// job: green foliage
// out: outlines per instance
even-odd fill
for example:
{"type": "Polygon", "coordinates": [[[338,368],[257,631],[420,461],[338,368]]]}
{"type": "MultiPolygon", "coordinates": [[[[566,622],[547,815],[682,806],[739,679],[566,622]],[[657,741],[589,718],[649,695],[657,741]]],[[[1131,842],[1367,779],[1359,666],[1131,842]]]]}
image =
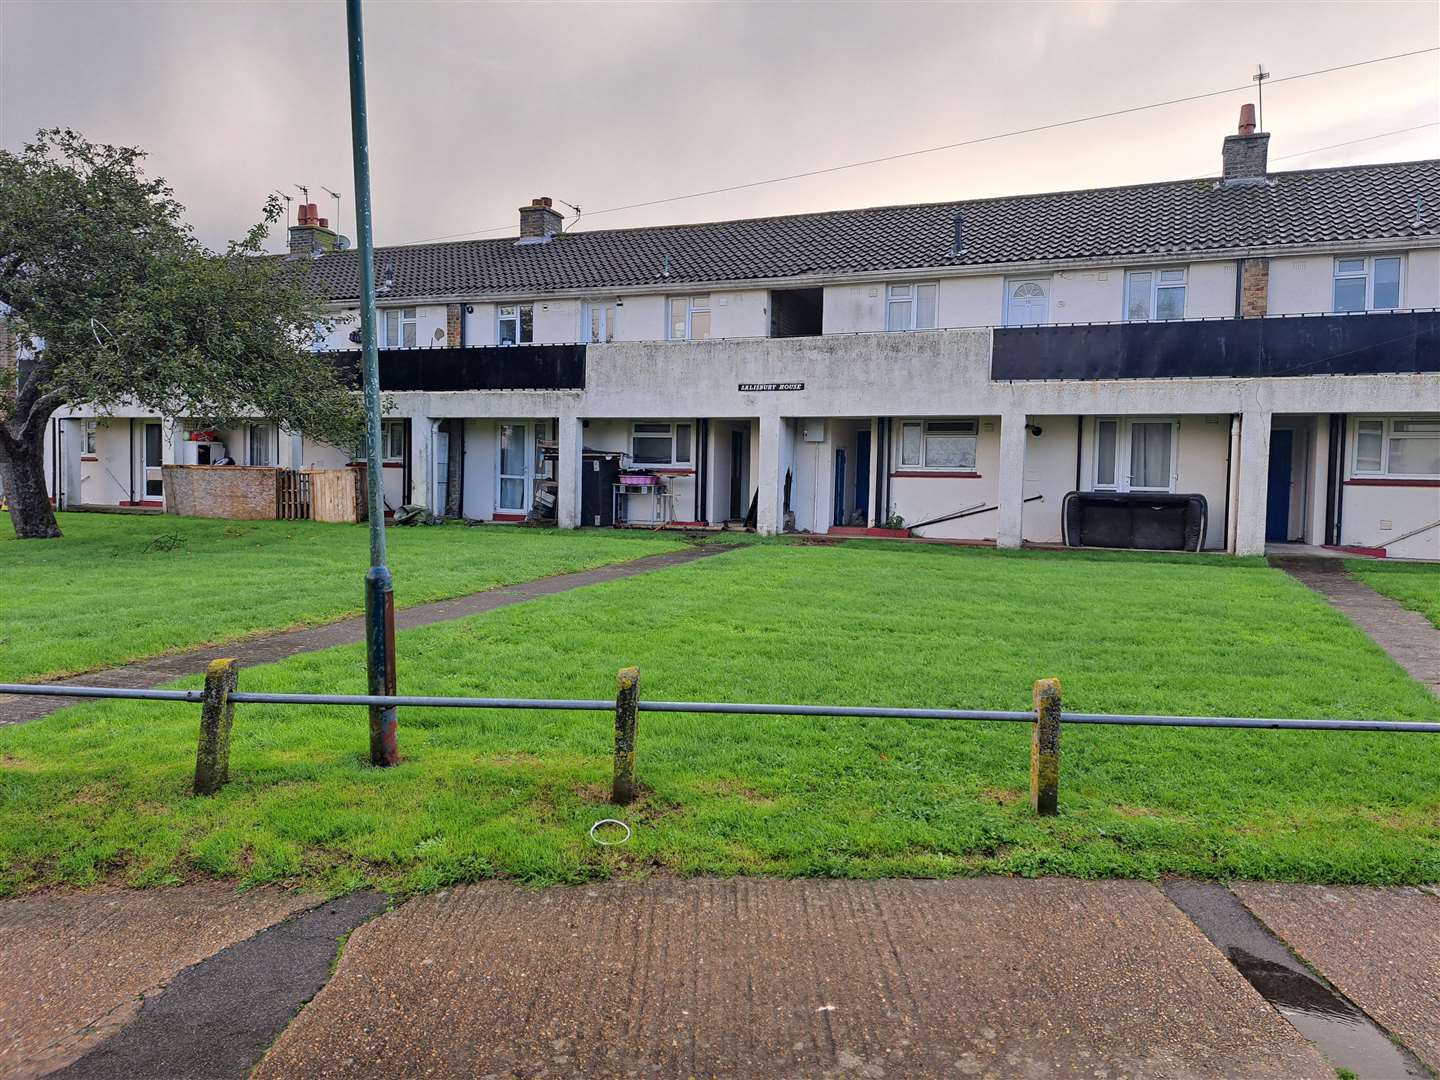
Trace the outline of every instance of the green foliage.
{"type": "Polygon", "coordinates": [[[324,300],[305,264],[265,256],[263,245],[269,226],[282,215],[280,200],[271,195],[256,226],[221,253],[208,251],[194,238],[167,183],[141,172],[142,151],[90,142],[69,129],[43,130],[18,153],[0,150],[0,294],[11,333],[30,346],[22,355],[16,381],[6,378],[0,405],[0,464],[36,454],[47,418],[62,405],[92,405],[103,411],[126,401],[163,416],[197,421],[207,426],[229,426],[255,414],[341,446],[354,439],[362,424],[359,403],[325,358],[311,350],[318,329],[328,324],[324,300]]]}
{"type": "MultiPolygon", "coordinates": [[[[17,543],[0,522],[0,681],[36,680],[297,625],[328,622],[363,610],[362,580],[368,561],[367,532],[361,527],[303,522],[218,520],[74,513],[60,515],[66,534],[62,543],[41,545],[17,543]]],[[[531,529],[446,527],[426,530],[390,529],[390,560],[401,606],[678,549],[684,544],[672,536],[627,532],[594,535],[531,529]]]]}
{"type": "MultiPolygon", "coordinates": [[[[871,877],[987,873],[1271,878],[1315,882],[1416,883],[1440,878],[1440,758],[1429,735],[1066,727],[1061,740],[1060,816],[1038,820],[1028,809],[1029,725],[641,713],[636,745],[642,798],[618,816],[608,802],[613,726],[610,713],[402,709],[399,767],[379,772],[365,764],[366,718],[363,709],[240,706],[235,719],[230,785],[212,800],[189,798],[198,709],[151,703],[91,703],[0,734],[0,891],[195,874],[326,887],[343,881],[418,892],[499,875],[538,884],[653,872],[871,877]],[[594,820],[623,816],[636,830],[630,843],[602,850],[585,837],[594,820]]],[[[1440,703],[1316,595],[1263,563],[1212,558],[981,551],[876,543],[821,546],[756,545],[694,563],[401,634],[398,683],[405,693],[610,698],[619,666],[638,664],[645,698],[1027,709],[1036,676],[1059,676],[1067,708],[1096,711],[1438,719],[1440,703]]],[[[364,687],[363,652],[357,645],[243,671],[242,690],[357,692],[364,687]]]]}

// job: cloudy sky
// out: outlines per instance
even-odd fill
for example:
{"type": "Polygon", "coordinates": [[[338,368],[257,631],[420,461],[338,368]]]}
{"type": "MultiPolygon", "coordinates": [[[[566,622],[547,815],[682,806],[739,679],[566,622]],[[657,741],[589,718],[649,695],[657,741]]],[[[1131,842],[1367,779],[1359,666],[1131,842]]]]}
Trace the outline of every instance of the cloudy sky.
{"type": "MultiPolygon", "coordinates": [[[[372,2],[365,7],[376,231],[381,244],[405,243],[502,226],[513,232],[517,205],[547,194],[585,207],[580,229],[652,224],[1147,181],[1214,173],[1223,135],[1232,131],[1246,92],[720,195],[603,214],[599,210],[892,154],[1245,84],[1259,62],[1280,77],[1440,44],[1440,6],[1433,2],[1291,3],[1008,3],[556,3],[372,2]]],[[[252,223],[267,192],[306,183],[327,217],[335,207],[319,185],[341,192],[341,228],[354,235],[343,5],[339,1],[104,3],[81,0],[0,0],[0,146],[15,149],[39,126],[72,126],[94,139],[147,148],[150,170],[170,180],[202,240],[217,246],[252,223]]],[[[1264,112],[1278,169],[1440,156],[1440,53],[1268,86],[1264,112]],[[1420,129],[1326,151],[1318,148],[1421,125],[1420,129]]]]}

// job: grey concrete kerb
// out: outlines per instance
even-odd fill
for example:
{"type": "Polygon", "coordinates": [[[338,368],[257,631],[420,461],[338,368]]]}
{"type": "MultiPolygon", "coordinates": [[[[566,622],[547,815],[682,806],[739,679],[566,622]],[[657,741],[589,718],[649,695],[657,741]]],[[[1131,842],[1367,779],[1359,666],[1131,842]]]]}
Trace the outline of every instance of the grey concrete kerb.
{"type": "MultiPolygon", "coordinates": [[[[56,681],[63,685],[151,688],[203,672],[211,660],[234,657],[246,666],[278,662],[294,655],[363,641],[364,621],[358,615],[315,627],[274,633],[218,645],[174,653],[56,681]]],[[[734,550],[732,545],[711,544],[490,589],[455,598],[405,607],[396,612],[397,631],[463,618],[554,594],[655,571],[734,550]]],[[[0,695],[0,725],[30,722],[75,703],[74,699],[0,695]]]]}

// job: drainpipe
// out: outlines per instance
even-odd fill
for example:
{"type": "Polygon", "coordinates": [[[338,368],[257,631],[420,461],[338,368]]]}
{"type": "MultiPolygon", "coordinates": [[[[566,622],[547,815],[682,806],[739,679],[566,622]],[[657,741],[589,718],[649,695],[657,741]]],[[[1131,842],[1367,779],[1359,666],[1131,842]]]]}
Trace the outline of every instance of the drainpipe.
{"type": "MultiPolygon", "coordinates": [[[[1074,490],[1078,492],[1081,488],[1082,476],[1083,443],[1084,429],[1084,416],[1077,416],[1077,425],[1075,479],[1074,490]]],[[[1228,468],[1227,470],[1227,483],[1228,481],[1228,468]]]]}
{"type": "Polygon", "coordinates": [[[1226,531],[1226,551],[1234,555],[1236,549],[1237,531],[1237,517],[1232,500],[1235,467],[1238,460],[1238,414],[1231,413],[1230,418],[1230,435],[1227,452],[1225,495],[1226,531]]]}
{"type": "Polygon", "coordinates": [[[135,501],[135,451],[134,428],[134,416],[128,418],[129,428],[129,501],[132,505],[135,501]]]}

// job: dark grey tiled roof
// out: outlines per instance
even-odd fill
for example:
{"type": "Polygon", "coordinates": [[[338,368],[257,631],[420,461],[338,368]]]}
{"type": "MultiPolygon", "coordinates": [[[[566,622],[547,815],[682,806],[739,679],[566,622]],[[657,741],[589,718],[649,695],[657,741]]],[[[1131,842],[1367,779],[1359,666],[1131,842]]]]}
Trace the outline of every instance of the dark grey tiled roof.
{"type": "MultiPolygon", "coordinates": [[[[1371,239],[1440,236],[1440,159],[1271,174],[1269,184],[1220,188],[1207,179],[919,205],[886,207],[698,224],[568,233],[541,244],[516,245],[514,237],[379,249],[376,281],[394,280],[379,301],[434,295],[541,294],[556,290],[754,280],[794,276],[1145,255],[1371,239]],[[952,251],[955,216],[962,215],[963,251],[952,251]]],[[[324,254],[313,265],[333,300],[358,296],[358,257],[353,251],[324,254]]]]}

